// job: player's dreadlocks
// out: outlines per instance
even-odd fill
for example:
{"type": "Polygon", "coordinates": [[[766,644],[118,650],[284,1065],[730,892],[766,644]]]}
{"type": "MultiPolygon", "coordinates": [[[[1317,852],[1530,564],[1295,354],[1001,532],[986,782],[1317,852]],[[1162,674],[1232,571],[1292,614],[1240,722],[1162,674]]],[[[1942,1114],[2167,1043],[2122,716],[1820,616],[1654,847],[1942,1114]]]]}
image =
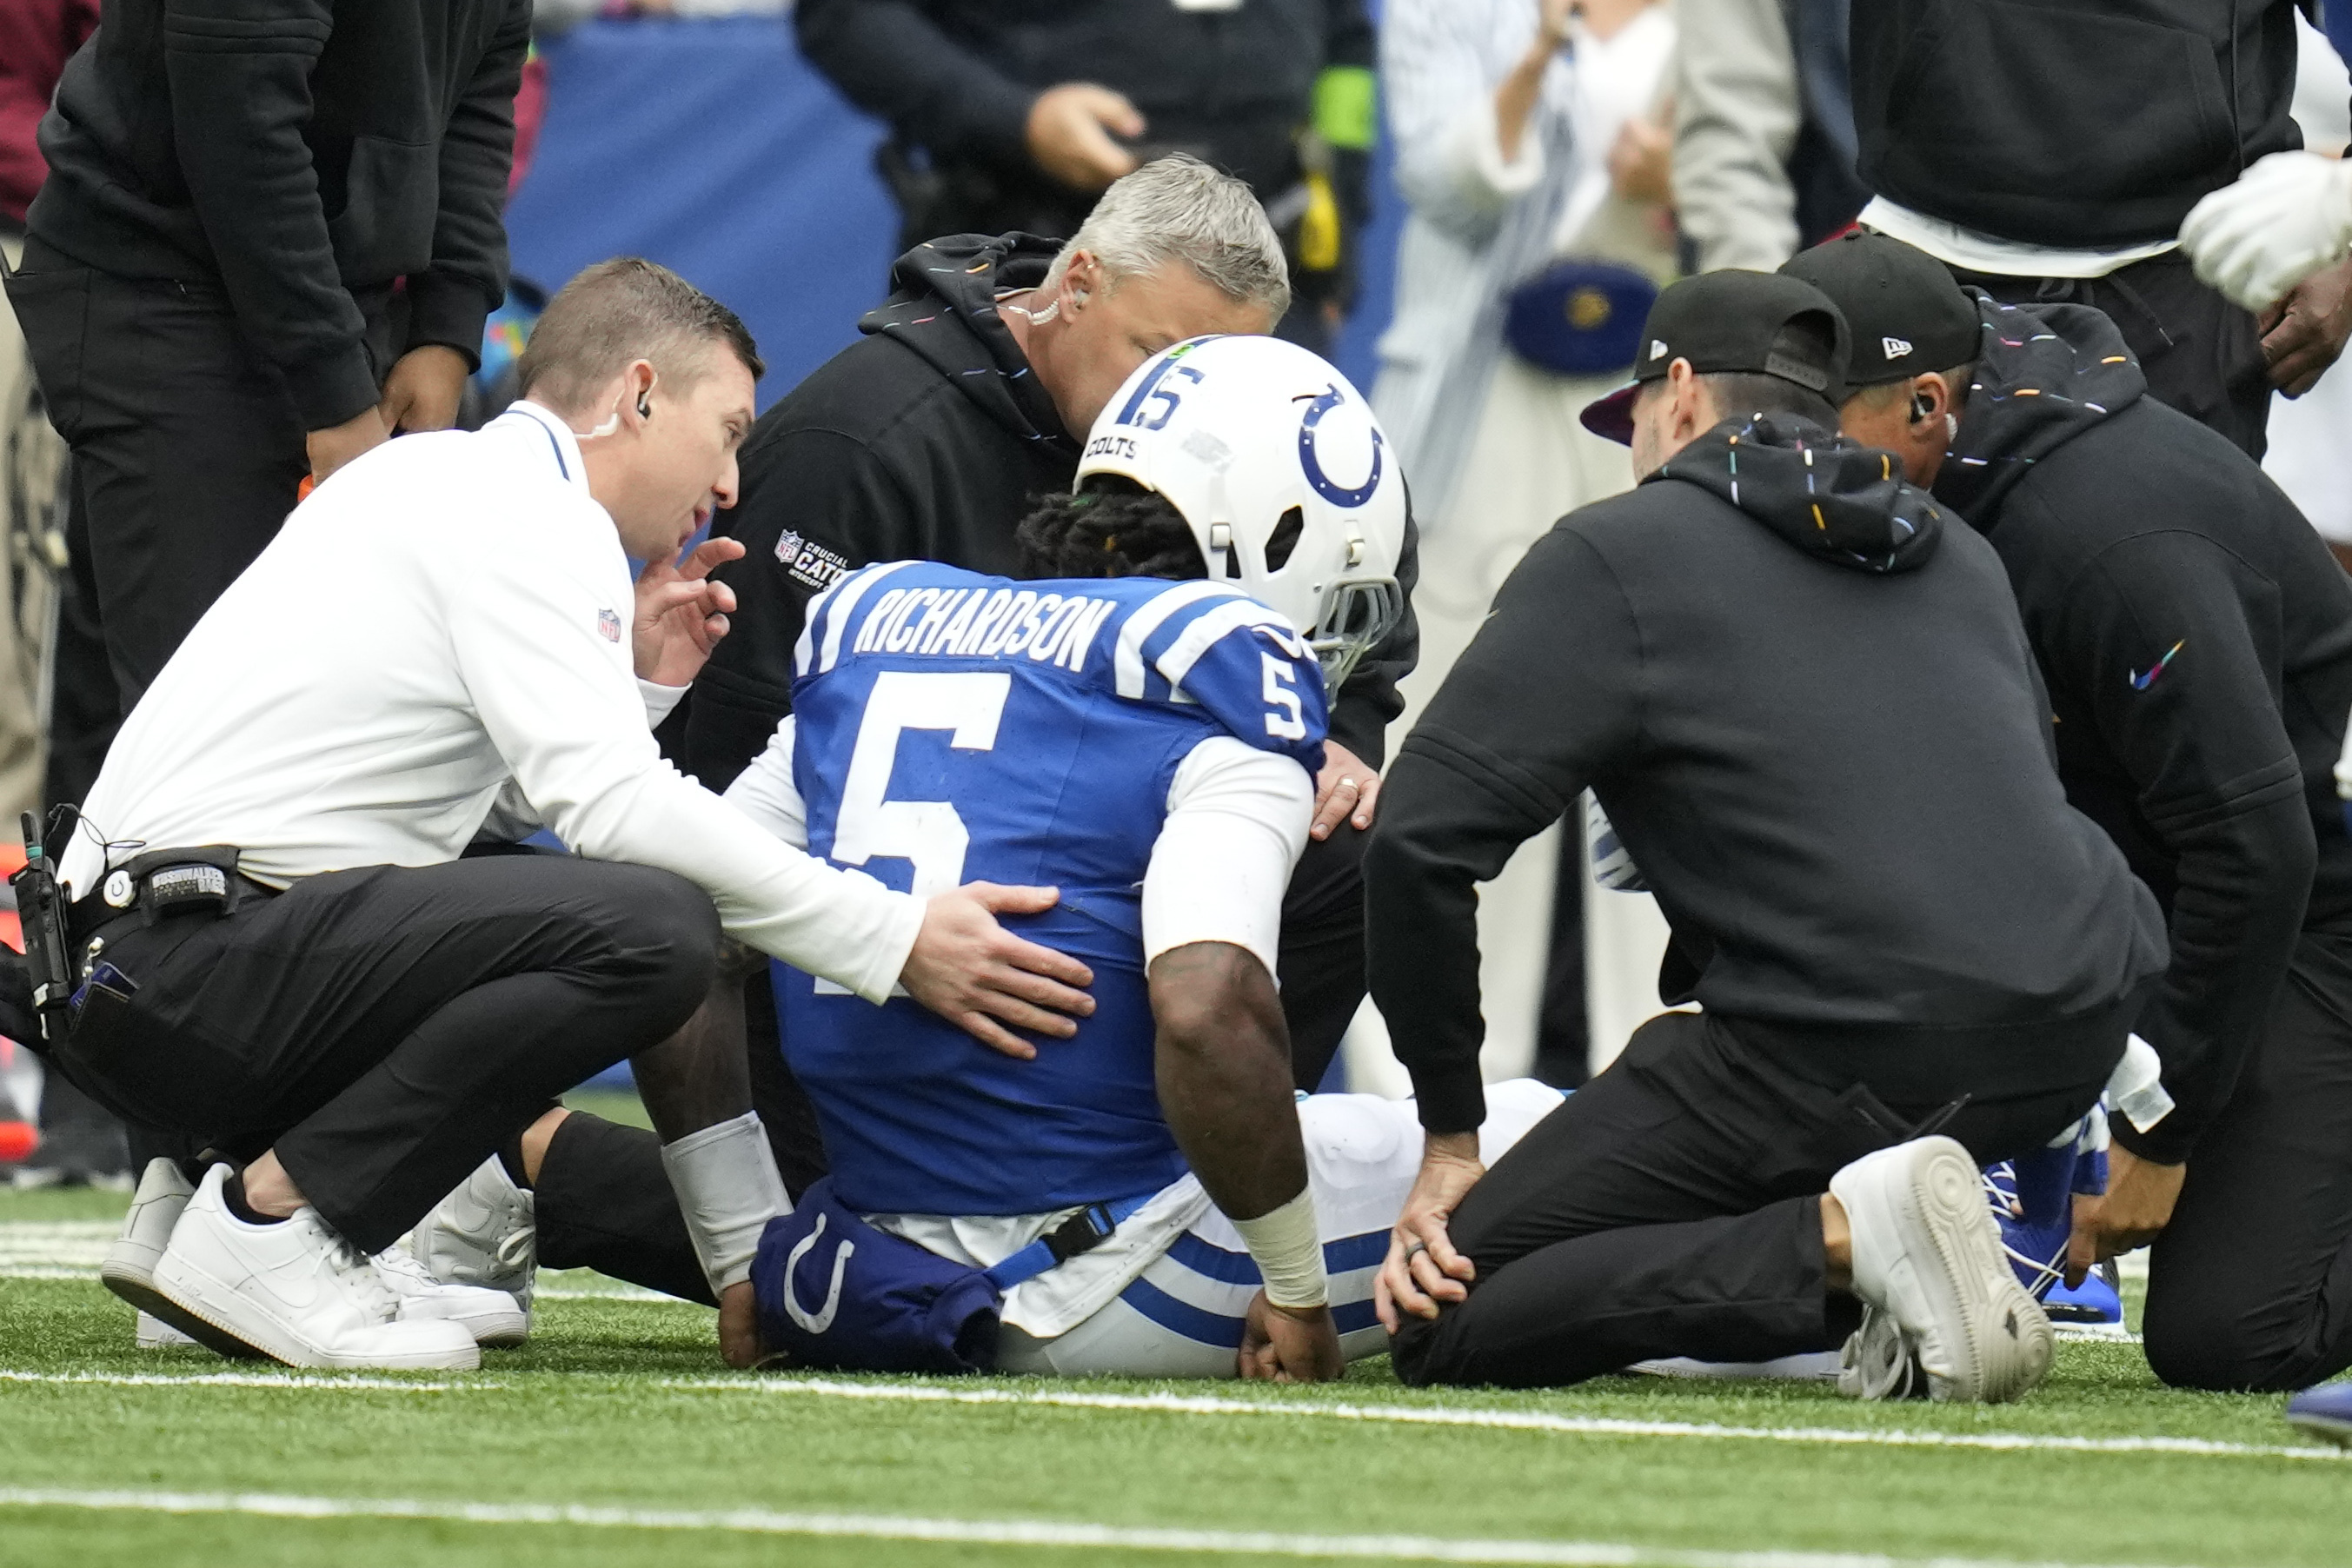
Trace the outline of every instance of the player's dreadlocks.
{"type": "Polygon", "coordinates": [[[1188,523],[1169,501],[1120,475],[1090,475],[1078,493],[1045,496],[1017,528],[1023,555],[1023,575],[1032,578],[1085,578],[1141,576],[1184,580],[1207,577],[1207,566],[1188,523]]]}

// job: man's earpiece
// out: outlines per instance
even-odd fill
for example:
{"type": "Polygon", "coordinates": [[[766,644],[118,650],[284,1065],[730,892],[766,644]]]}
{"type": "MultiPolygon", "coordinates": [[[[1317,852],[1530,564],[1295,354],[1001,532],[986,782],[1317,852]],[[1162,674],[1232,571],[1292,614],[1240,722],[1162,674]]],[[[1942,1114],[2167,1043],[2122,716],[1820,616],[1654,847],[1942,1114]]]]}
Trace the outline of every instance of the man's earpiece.
{"type": "Polygon", "coordinates": [[[1928,401],[1923,394],[1915,392],[1911,400],[1910,410],[1910,416],[1913,423],[1924,421],[1931,416],[1933,410],[1928,401]]]}
{"type": "Polygon", "coordinates": [[[637,402],[636,408],[641,418],[649,419],[652,412],[647,395],[641,395],[637,402]]]}
{"type": "Polygon", "coordinates": [[[1034,310],[1023,306],[1008,302],[1002,305],[1000,309],[1019,314],[1034,325],[1041,325],[1055,320],[1058,312],[1059,301],[1055,300],[1042,310],[1034,310]]]}
{"type": "Polygon", "coordinates": [[[1948,441],[1957,439],[1958,426],[1957,416],[1947,412],[1945,418],[1948,441]]]}

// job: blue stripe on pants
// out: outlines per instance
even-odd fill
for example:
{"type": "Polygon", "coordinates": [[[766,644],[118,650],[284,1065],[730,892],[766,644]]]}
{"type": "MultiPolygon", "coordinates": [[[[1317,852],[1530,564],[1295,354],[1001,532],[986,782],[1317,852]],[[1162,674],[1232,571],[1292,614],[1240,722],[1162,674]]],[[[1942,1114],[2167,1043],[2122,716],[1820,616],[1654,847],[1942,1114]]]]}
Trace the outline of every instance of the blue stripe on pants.
{"type": "MultiPolygon", "coordinates": [[[[1163,1328],[1201,1343],[1238,1349],[1245,1321],[1242,1315],[1217,1312],[1175,1297],[1139,1275],[1122,1294],[1121,1300],[1146,1318],[1163,1328]]],[[[1169,1260],[1199,1276],[1223,1285],[1255,1288],[1261,1282],[1258,1268],[1247,1254],[1219,1247],[1187,1231],[1179,1237],[1164,1256],[1169,1260]]],[[[1332,1273],[1350,1272],[1373,1266],[1384,1257],[1390,1232],[1384,1229],[1336,1239],[1325,1244],[1326,1268],[1332,1273]]],[[[1333,1301],[1334,1326],[1343,1334],[1374,1327],[1377,1322],[1376,1308],[1370,1299],[1333,1301]]]]}

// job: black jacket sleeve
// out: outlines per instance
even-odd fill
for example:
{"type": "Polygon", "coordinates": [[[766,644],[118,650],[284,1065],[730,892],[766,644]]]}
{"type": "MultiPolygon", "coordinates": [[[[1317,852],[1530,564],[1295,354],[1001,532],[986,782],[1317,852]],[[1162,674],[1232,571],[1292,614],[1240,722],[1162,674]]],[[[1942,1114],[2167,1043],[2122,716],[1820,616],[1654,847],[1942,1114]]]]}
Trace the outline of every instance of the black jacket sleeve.
{"type": "Polygon", "coordinates": [[[2266,1020],[2297,942],[2317,858],[2297,759],[2280,716],[2280,610],[2275,588],[2209,538],[2180,531],[2141,535],[2109,548],[2076,577],[2054,626],[2060,639],[2052,664],[2087,706],[2103,739],[2137,784],[2141,815],[2177,860],[2168,974],[2138,1030],[2158,1051],[2176,1109],[2154,1129],[2142,1133],[2118,1117],[2112,1134],[2126,1149],[2155,1162],[2179,1163],[2231,1096],[2245,1053],[2266,1020]]]}
{"type": "Polygon", "coordinates": [[[1027,159],[1026,125],[1035,91],[1010,79],[987,61],[947,35],[915,0],[801,0],[794,9],[793,26],[801,49],[853,103],[886,120],[915,143],[940,151],[971,147],[1000,159],[1027,159]]]}
{"type": "Polygon", "coordinates": [[[478,368],[486,317],[504,299],[508,283],[508,251],[503,213],[512,165],[515,101],[530,41],[531,0],[509,0],[504,16],[450,116],[438,153],[439,201],[430,268],[405,281],[411,310],[407,347],[437,344],[456,349],[478,368]]]}
{"type": "Polygon", "coordinates": [[[915,507],[882,465],[855,438],[821,429],[794,429],[746,449],[740,504],[715,519],[714,531],[742,542],[747,553],[718,574],[738,595],[738,609],[693,688],[679,765],[710,789],[721,791],[763,750],[790,707],[794,650],[809,604],[822,590],[822,583],[793,573],[802,550],[778,551],[787,533],[822,548],[849,569],[885,560],[923,556],[915,507]]]}
{"type": "Polygon", "coordinates": [[[282,373],[306,429],[324,429],[352,418],[377,400],[377,385],[364,343],[362,313],[341,284],[310,151],[303,133],[312,110],[310,77],[334,26],[330,0],[164,0],[164,54],[177,157],[244,338],[282,373]]]}
{"type": "Polygon", "coordinates": [[[1422,1122],[1433,1134],[1470,1131],[1484,1121],[1476,884],[1496,876],[1517,846],[1561,817],[1590,779],[1628,752],[1639,731],[1640,642],[1631,606],[1608,566],[1580,534],[1558,530],[1537,542],[1497,595],[1496,608],[1406,739],[1387,782],[1367,853],[1368,973],[1395,1051],[1412,1077],[1422,1122]]]}
{"type": "Polygon", "coordinates": [[[1417,666],[1418,627],[1411,599],[1418,578],[1418,528],[1409,512],[1396,574],[1404,596],[1403,612],[1395,628],[1363,658],[1339,690],[1329,719],[1329,739],[1351,752],[1375,770],[1385,762],[1385,728],[1402,711],[1404,704],[1397,684],[1417,666]]]}

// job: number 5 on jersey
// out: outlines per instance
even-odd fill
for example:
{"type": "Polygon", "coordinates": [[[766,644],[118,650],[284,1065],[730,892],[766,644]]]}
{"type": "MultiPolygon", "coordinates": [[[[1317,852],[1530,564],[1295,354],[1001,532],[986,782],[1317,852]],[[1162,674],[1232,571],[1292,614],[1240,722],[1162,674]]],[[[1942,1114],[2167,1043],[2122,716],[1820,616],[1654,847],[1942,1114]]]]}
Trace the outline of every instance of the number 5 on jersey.
{"type": "Polygon", "coordinates": [[[1009,672],[882,672],[877,676],[866,701],[838,807],[831,858],[841,865],[863,867],[871,858],[905,858],[913,867],[909,891],[919,899],[947,892],[960,885],[971,836],[951,802],[889,800],[887,796],[902,731],[947,731],[951,747],[964,751],[992,752],[1012,687],[1009,672]]]}
{"type": "Polygon", "coordinates": [[[1278,739],[1301,740],[1307,735],[1301,700],[1297,689],[1297,666],[1270,653],[1262,653],[1263,671],[1263,695],[1269,708],[1264,722],[1268,735],[1278,739]]]}

